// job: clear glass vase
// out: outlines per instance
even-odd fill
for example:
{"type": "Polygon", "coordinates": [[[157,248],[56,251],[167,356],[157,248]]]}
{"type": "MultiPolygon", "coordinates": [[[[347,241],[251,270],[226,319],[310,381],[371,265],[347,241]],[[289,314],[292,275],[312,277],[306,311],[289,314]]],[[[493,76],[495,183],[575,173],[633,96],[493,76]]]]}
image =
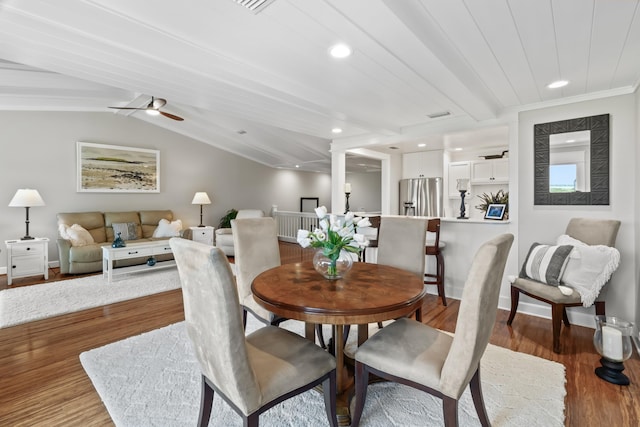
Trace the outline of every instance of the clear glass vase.
{"type": "Polygon", "coordinates": [[[319,249],[314,256],[313,263],[315,270],[329,280],[336,280],[341,278],[349,272],[353,265],[353,258],[349,252],[342,250],[337,259],[333,260],[323,254],[323,250],[319,249]]]}

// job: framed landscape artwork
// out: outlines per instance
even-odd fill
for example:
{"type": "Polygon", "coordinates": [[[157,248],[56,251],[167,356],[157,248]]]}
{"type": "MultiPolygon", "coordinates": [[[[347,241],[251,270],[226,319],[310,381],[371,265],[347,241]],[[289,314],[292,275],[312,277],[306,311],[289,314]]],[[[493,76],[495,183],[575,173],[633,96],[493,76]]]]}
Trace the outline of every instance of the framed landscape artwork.
{"type": "Polygon", "coordinates": [[[118,192],[141,193],[160,193],[160,152],[156,150],[81,142],[77,142],[77,192],[118,192]]]}

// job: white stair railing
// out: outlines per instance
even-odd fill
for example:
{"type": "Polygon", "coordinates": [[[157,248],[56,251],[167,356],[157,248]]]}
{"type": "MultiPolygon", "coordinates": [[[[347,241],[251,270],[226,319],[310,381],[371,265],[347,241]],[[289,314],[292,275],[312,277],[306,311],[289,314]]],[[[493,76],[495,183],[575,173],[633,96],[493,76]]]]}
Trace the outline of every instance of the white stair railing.
{"type": "Polygon", "coordinates": [[[276,220],[278,227],[278,236],[279,240],[296,243],[297,234],[299,229],[303,229],[311,231],[318,227],[318,218],[315,213],[303,212],[299,212],[281,211],[274,208],[272,214],[276,220]]]}

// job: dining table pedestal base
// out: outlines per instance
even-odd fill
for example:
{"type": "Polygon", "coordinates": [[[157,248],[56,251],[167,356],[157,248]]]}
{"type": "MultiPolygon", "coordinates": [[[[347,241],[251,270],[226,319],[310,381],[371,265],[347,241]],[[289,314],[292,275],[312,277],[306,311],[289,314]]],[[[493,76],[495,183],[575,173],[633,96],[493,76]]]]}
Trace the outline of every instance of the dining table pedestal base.
{"type": "Polygon", "coordinates": [[[337,400],[337,413],[339,425],[348,427],[351,423],[350,404],[355,394],[353,371],[346,362],[344,351],[344,333],[345,325],[357,325],[358,335],[357,342],[359,346],[368,339],[370,324],[396,319],[416,314],[416,318],[420,321],[422,305],[425,294],[423,278],[407,271],[390,266],[360,262],[353,263],[353,267],[343,278],[336,280],[328,280],[316,272],[311,262],[303,262],[292,264],[284,264],[261,273],[253,280],[252,291],[255,301],[270,312],[282,318],[305,321],[305,337],[315,342],[316,325],[331,325],[333,329],[333,349],[336,360],[337,400]]]}

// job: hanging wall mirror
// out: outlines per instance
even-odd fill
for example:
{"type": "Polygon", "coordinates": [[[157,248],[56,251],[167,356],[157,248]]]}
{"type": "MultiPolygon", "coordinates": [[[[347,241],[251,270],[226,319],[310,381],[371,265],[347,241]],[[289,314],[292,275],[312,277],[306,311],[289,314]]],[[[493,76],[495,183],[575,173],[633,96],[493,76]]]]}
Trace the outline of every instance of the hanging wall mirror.
{"type": "Polygon", "coordinates": [[[534,205],[609,205],[609,114],[600,115],[534,125],[534,205]]]}

